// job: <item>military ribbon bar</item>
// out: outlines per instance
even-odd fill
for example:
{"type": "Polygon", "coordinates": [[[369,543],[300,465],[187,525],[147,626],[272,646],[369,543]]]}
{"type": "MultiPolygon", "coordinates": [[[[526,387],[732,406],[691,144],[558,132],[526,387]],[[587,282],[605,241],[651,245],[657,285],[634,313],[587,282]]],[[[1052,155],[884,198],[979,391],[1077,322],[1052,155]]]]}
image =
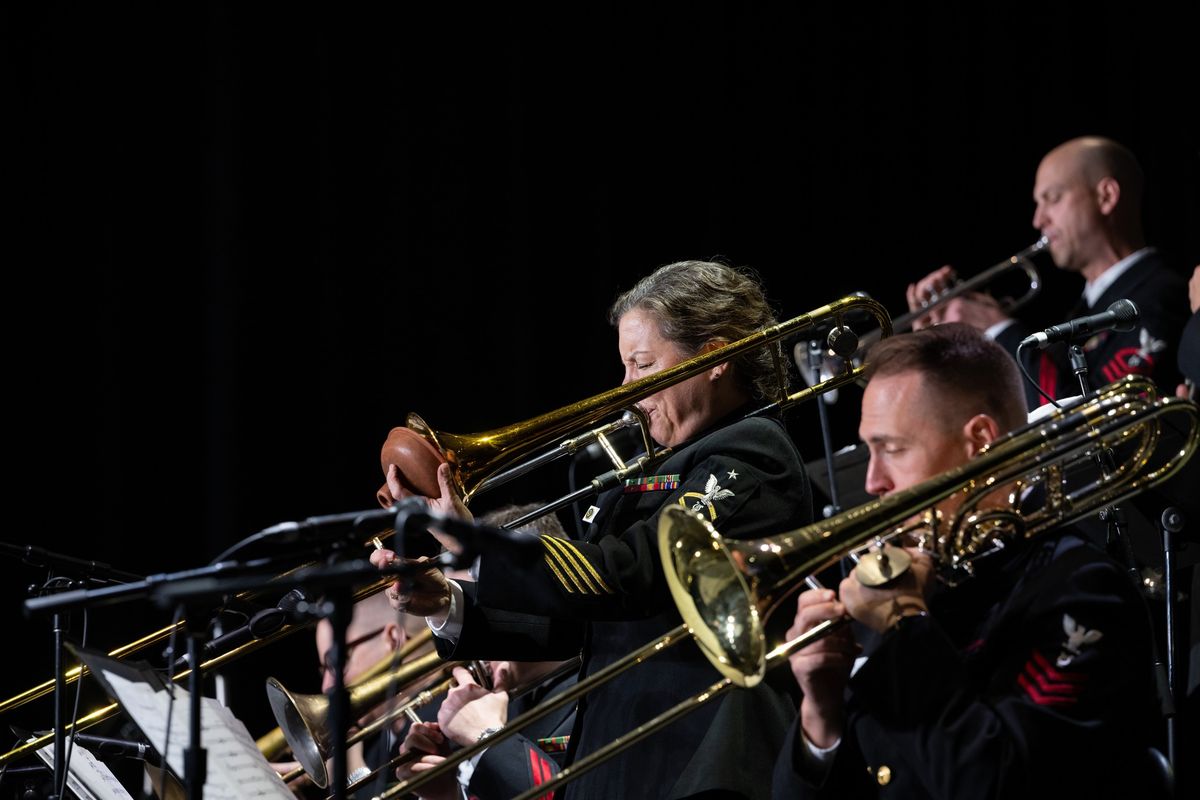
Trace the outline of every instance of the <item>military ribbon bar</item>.
{"type": "Polygon", "coordinates": [[[645,478],[627,479],[623,489],[624,493],[633,493],[653,491],[673,490],[679,487],[681,475],[677,474],[650,476],[645,478]]]}

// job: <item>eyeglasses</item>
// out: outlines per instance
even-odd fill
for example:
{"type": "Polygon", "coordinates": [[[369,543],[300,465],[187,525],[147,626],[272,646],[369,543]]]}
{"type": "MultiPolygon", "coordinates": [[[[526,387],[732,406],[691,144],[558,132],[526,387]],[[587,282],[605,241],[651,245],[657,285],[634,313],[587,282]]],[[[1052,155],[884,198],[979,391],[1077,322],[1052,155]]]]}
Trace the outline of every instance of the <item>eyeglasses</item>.
{"type": "MultiPolygon", "coordinates": [[[[380,627],[352,640],[347,641],[345,645],[345,661],[348,664],[354,649],[359,646],[369,641],[384,632],[385,627],[380,627]]],[[[332,654],[332,648],[324,654],[324,659],[318,667],[319,676],[323,678],[326,673],[332,673],[334,670],[334,666],[329,660],[332,654]]]]}

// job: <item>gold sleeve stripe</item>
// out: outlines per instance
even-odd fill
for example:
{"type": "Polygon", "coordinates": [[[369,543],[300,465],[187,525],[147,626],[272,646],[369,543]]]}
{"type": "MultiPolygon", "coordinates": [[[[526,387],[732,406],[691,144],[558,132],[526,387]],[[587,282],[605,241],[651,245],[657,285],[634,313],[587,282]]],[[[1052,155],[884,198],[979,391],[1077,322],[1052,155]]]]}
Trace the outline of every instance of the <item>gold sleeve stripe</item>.
{"type": "Polygon", "coordinates": [[[557,545],[561,540],[556,537],[542,535],[541,539],[546,550],[546,557],[547,563],[556,564],[570,581],[570,583],[555,569],[564,588],[570,593],[578,592],[592,594],[598,594],[596,587],[583,575],[574,562],[571,552],[561,553],[557,545]]]}
{"type": "Polygon", "coordinates": [[[569,560],[576,574],[591,587],[592,592],[597,594],[602,593],[613,594],[613,590],[608,586],[591,564],[575,545],[568,540],[555,537],[542,536],[543,540],[548,547],[557,549],[569,560]]]}
{"type": "Polygon", "coordinates": [[[569,594],[582,593],[586,590],[575,575],[575,571],[566,562],[550,545],[546,545],[547,537],[541,536],[542,546],[546,547],[546,564],[562,586],[569,594]],[[569,574],[564,576],[564,572],[569,574]]]}
{"type": "Polygon", "coordinates": [[[568,593],[575,593],[576,589],[569,584],[566,578],[555,563],[555,558],[549,551],[545,556],[545,562],[553,574],[568,593]]]}

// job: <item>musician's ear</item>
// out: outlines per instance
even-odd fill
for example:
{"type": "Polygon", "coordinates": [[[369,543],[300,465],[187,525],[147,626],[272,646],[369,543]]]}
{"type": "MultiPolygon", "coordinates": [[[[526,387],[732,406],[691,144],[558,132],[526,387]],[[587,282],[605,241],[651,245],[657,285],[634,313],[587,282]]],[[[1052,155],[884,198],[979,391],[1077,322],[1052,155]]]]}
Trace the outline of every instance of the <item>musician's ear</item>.
{"type": "Polygon", "coordinates": [[[999,438],[1000,434],[1000,427],[994,418],[987,414],[980,413],[970,418],[963,426],[962,432],[966,448],[967,457],[972,458],[976,455],[987,445],[999,438]]]}

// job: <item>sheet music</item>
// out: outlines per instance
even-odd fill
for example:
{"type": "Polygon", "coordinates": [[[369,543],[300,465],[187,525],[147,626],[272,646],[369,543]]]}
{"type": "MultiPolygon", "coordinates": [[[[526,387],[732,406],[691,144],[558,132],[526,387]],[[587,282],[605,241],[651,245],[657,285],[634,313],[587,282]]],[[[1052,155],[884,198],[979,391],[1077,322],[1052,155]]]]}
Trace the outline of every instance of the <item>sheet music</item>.
{"type": "MultiPolygon", "coordinates": [[[[68,766],[67,781],[68,788],[82,800],[132,800],[131,796],[110,770],[107,765],[95,758],[91,752],[77,743],[72,745],[68,742],[63,746],[70,759],[68,766]]],[[[38,756],[53,770],[54,762],[54,747],[52,743],[37,751],[38,756]]]]}
{"type": "MultiPolygon", "coordinates": [[[[203,790],[206,800],[237,800],[241,798],[278,798],[282,800],[294,800],[294,796],[263,756],[243,724],[215,699],[204,696],[201,700],[201,746],[206,752],[206,779],[203,790]]],[[[150,742],[161,754],[165,739],[169,750],[163,757],[178,777],[185,777],[184,751],[189,741],[189,693],[181,687],[173,685],[175,696],[169,740],[166,727],[169,696],[166,690],[156,690],[148,684],[129,680],[113,672],[105,671],[104,675],[125,711],[130,715],[150,742]]]]}

